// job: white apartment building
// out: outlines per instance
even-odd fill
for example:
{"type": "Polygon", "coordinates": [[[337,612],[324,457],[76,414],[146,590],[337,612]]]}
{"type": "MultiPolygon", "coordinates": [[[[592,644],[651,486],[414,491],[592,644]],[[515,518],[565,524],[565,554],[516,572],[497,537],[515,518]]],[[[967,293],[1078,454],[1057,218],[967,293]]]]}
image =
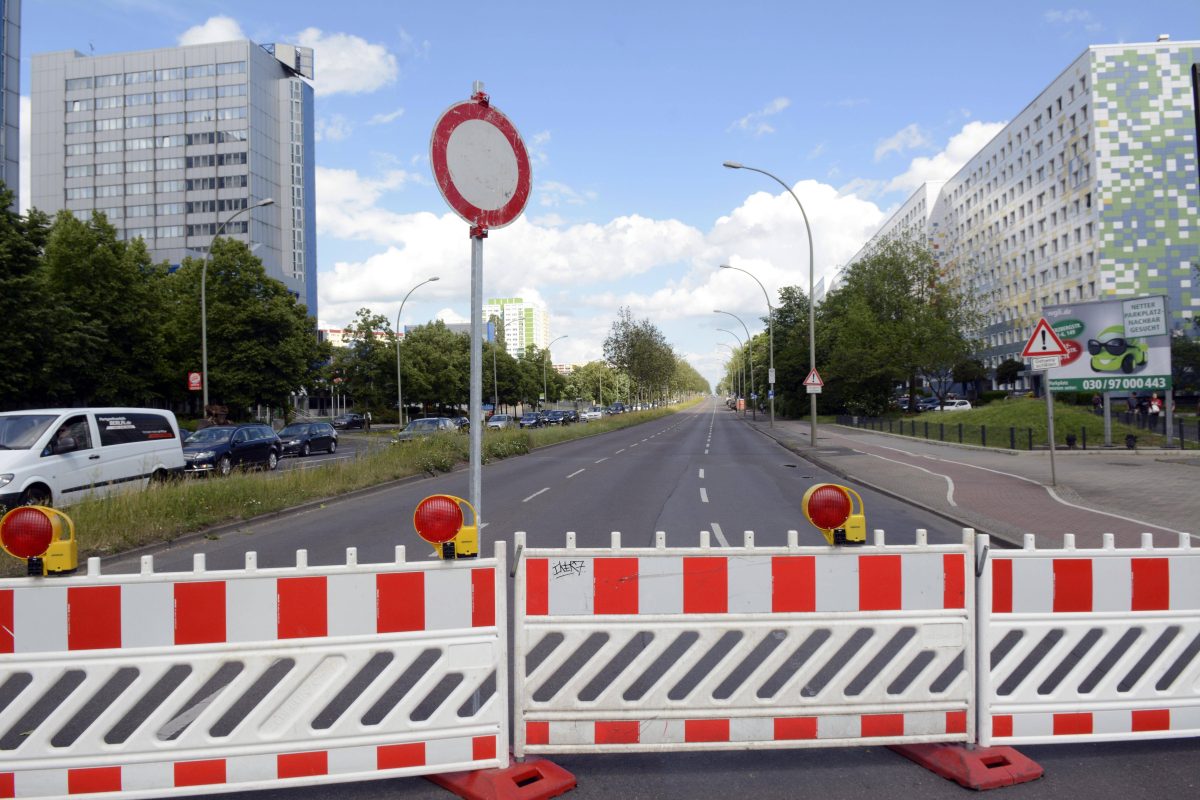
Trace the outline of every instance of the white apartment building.
{"type": "Polygon", "coordinates": [[[262,45],[245,40],[97,56],[70,51],[35,54],[32,61],[32,206],[51,213],[66,209],[84,219],[101,210],[125,239],[143,238],[154,259],[177,266],[186,256],[204,256],[216,232],[248,242],[270,276],[281,281],[317,316],[313,87],[303,79],[313,77],[312,49],[285,45],[262,45]],[[253,207],[268,198],[273,205],[253,207]]]}
{"type": "Polygon", "coordinates": [[[500,321],[505,348],[508,353],[515,357],[525,352],[527,346],[534,345],[540,349],[546,348],[551,340],[548,313],[544,307],[538,304],[525,302],[522,298],[490,298],[484,303],[483,314],[484,323],[496,316],[500,321]]]}

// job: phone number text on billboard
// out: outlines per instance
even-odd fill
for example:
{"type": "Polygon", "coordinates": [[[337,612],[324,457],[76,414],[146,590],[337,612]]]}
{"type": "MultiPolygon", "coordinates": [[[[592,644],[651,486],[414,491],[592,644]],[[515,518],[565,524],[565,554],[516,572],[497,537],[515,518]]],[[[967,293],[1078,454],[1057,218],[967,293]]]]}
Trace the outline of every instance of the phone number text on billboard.
{"type": "Polygon", "coordinates": [[[1171,388],[1171,382],[1167,376],[1147,376],[1145,377],[1123,377],[1068,379],[1050,379],[1049,384],[1051,392],[1076,391],[1104,391],[1165,390],[1171,388]]]}

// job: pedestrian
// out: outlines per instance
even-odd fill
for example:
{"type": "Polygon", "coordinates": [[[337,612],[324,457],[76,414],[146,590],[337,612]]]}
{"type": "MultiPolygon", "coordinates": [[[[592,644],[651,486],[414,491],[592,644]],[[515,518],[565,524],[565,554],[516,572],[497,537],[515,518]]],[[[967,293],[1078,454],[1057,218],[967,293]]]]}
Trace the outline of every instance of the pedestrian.
{"type": "Polygon", "coordinates": [[[1100,413],[1103,403],[1102,397],[1099,393],[1095,393],[1092,398],[1091,402],[1094,413],[1100,413]]]}
{"type": "Polygon", "coordinates": [[[1152,425],[1158,418],[1162,411],[1162,404],[1161,400],[1156,393],[1152,393],[1151,397],[1148,402],[1147,414],[1149,414],[1152,425]]]}

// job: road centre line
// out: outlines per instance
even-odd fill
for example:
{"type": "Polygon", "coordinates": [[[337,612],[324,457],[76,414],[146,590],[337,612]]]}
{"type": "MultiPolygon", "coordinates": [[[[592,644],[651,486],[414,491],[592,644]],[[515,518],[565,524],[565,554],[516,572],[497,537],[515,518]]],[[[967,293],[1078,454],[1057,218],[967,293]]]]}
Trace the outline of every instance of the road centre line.
{"type": "Polygon", "coordinates": [[[593,462],[596,464],[602,463],[604,461],[608,460],[608,457],[603,457],[593,462]]]}
{"type": "Polygon", "coordinates": [[[585,468],[582,468],[572,473],[567,475],[566,478],[568,479],[572,478],[581,473],[585,471],[585,468]]]}
{"type": "Polygon", "coordinates": [[[699,469],[699,473],[698,475],[699,479],[703,479],[705,474],[704,470],[705,469],[701,468],[699,469]]]}
{"type": "Polygon", "coordinates": [[[525,498],[522,502],[527,502],[538,496],[543,493],[549,491],[549,487],[546,487],[525,498]]]}
{"type": "Polygon", "coordinates": [[[623,448],[616,451],[616,454],[619,454],[625,452],[625,448],[623,448]]]}
{"type": "Polygon", "coordinates": [[[639,443],[635,442],[630,445],[630,448],[638,446],[639,443]]]}
{"type": "Polygon", "coordinates": [[[700,487],[700,495],[702,503],[707,503],[709,502],[705,487],[700,487]]]}
{"type": "Polygon", "coordinates": [[[723,534],[719,524],[713,521],[711,524],[713,534],[714,534],[721,546],[728,548],[730,546],[728,541],[723,534]]]}

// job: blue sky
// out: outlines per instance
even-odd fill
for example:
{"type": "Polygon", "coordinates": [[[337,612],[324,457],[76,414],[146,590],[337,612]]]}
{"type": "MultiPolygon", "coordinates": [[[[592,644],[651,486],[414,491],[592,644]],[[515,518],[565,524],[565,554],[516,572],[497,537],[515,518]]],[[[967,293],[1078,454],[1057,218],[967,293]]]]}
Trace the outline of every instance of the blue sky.
{"type": "Polygon", "coordinates": [[[448,210],[431,177],[428,149],[432,126],[445,107],[468,98],[473,81],[482,80],[494,103],[516,123],[533,157],[533,191],[524,217],[485,241],[484,295],[540,298],[551,311],[555,363],[597,359],[619,306],[655,322],[678,351],[715,384],[734,339],[716,330],[736,323],[712,309],[732,311],[757,333],[766,310],[761,291],[748,276],[717,268],[726,262],[751,270],[770,290],[808,283],[807,245],[796,204],[765,176],[720,167],[728,159],[770,170],[794,187],[812,222],[817,278],[847,260],[923,179],[946,179],[1090,44],[1200,38],[1200,14],[1193,0],[1056,4],[1014,0],[1000,7],[987,3],[629,2],[384,2],[85,0],[25,0],[22,11],[22,81],[28,95],[30,54],[71,48],[101,54],[243,37],[259,42],[295,42],[316,48],[319,316],[322,326],[342,326],[363,306],[394,319],[404,293],[431,274],[441,278],[415,292],[404,307],[404,324],[469,318],[469,246],[466,224],[448,210]]]}

